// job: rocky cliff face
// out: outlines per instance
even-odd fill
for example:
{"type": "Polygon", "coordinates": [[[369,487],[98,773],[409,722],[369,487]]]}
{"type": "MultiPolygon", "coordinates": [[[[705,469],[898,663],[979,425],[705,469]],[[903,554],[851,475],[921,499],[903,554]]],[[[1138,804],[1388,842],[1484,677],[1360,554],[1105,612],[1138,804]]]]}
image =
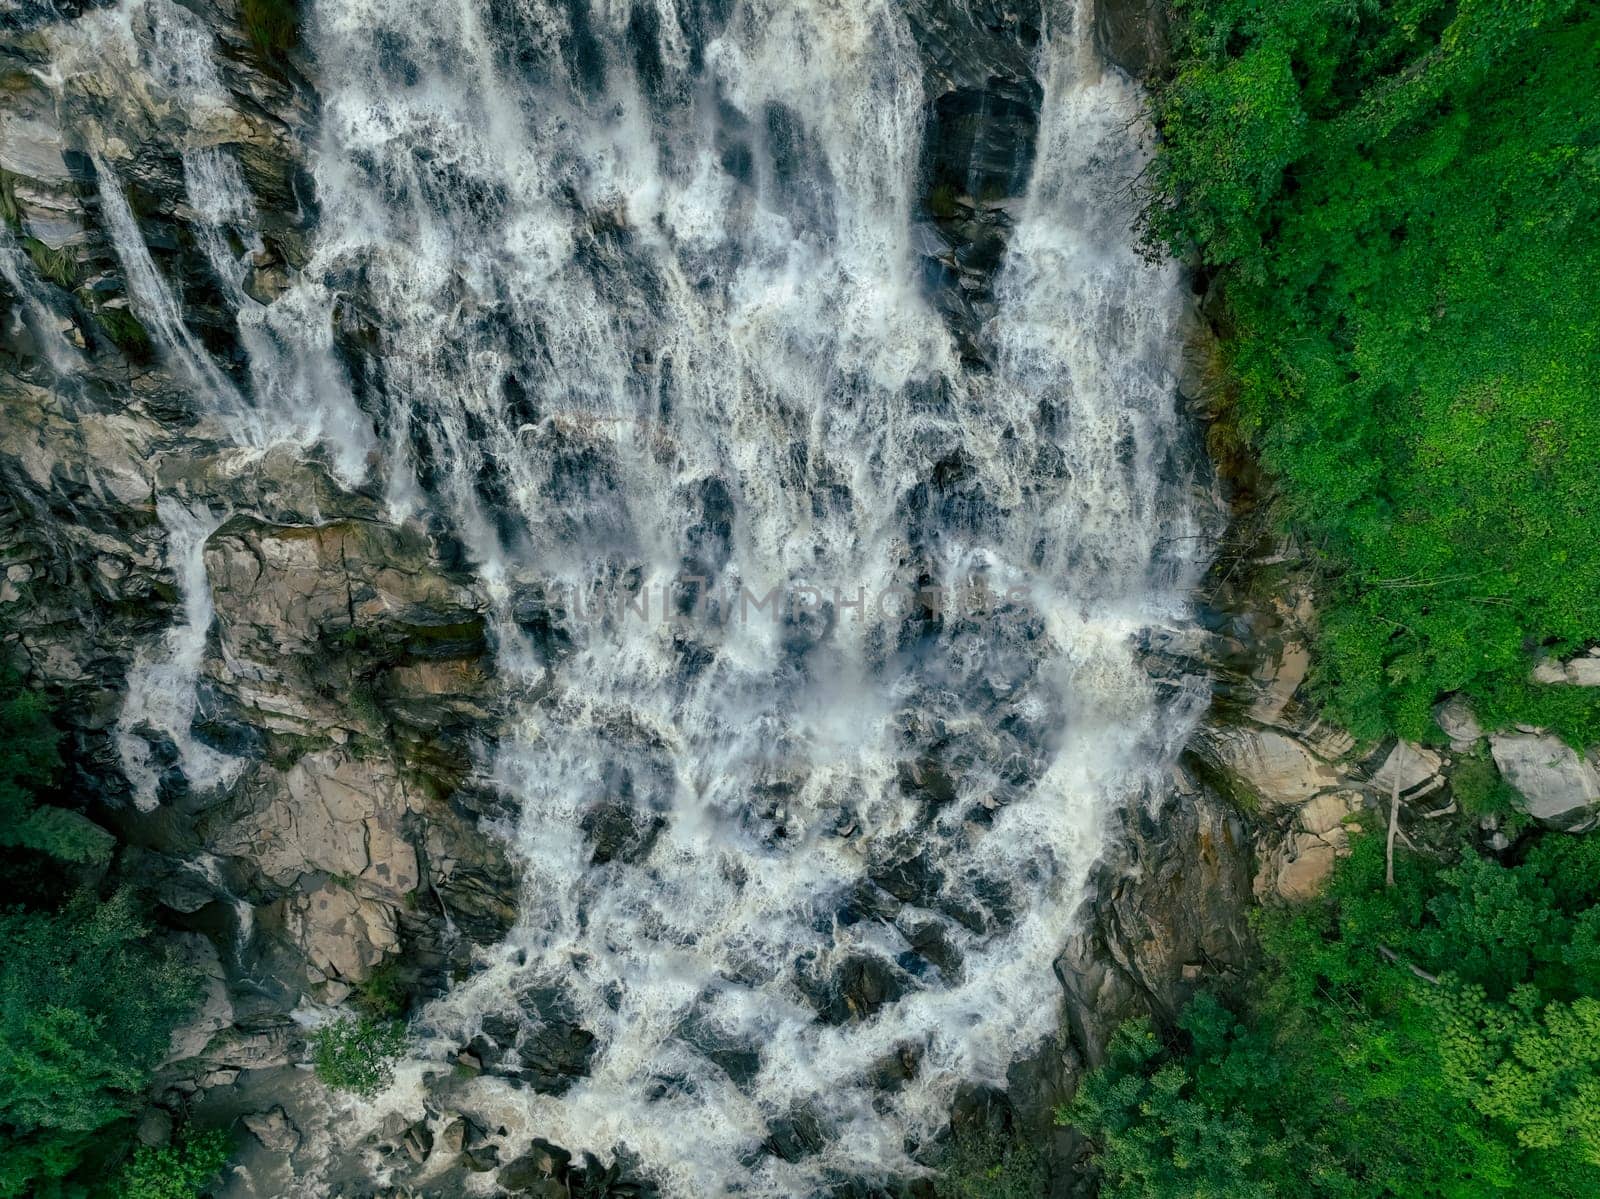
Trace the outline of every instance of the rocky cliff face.
{"type": "MultiPolygon", "coordinates": [[[[212,980],[205,1009],[177,1043],[158,1098],[247,1114],[270,1178],[310,1149],[295,1128],[322,1104],[284,1069],[302,1053],[296,1006],[341,1003],[383,971],[425,996],[474,966],[473,947],[497,942],[517,915],[518,876],[495,832],[513,820],[482,771],[508,717],[490,648],[486,586],[425,510],[406,519],[313,435],[242,443],[218,425],[229,396],[262,395],[251,365],[293,343],[274,320],[327,321],[326,353],[296,362],[323,387],[363,396],[375,336],[357,288],[328,298],[323,313],[267,310],[304,271],[318,198],[309,176],[319,104],[314,64],[301,53],[265,54],[250,41],[233,0],[146,0],[113,8],[24,2],[0,16],[0,561],[7,646],[64,706],[73,739],[74,795],[129,843],[119,868],[150,886],[212,980]]],[[[1056,963],[1065,1001],[1058,1034],[1013,1070],[1010,1096],[960,1095],[957,1118],[1008,1118],[1041,1128],[1120,1019],[1145,1012],[1169,1019],[1201,979],[1244,967],[1249,894],[1303,897],[1327,872],[1351,820],[1365,820],[1394,783],[1411,805],[1441,793],[1442,755],[1416,746],[1353,747],[1299,706],[1310,607],[1287,569],[1275,605],[1217,589],[1215,631],[1200,644],[1149,646],[1149,670],[1174,678],[1202,668],[1217,681],[1217,708],[1165,790],[1125,815],[1100,865],[1087,912],[1056,963]]],[[[927,289],[971,369],[991,368],[995,281],[1035,157],[1042,89],[1036,50],[1054,7],[917,0],[908,17],[925,68],[916,241],[927,289]]],[[[435,1186],[496,1165],[495,1129],[456,1116],[446,1086],[421,1110],[395,1114],[371,1148],[391,1178],[429,1162],[435,1186]]],[[[539,1021],[515,1021],[460,1058],[464,1071],[491,1069],[556,1085],[585,1069],[586,1033],[543,1006],[539,1021]]],[[[1593,764],[1510,738],[1494,746],[1509,777],[1539,779],[1559,817],[1580,823],[1594,800],[1593,764]]],[[[1137,71],[1161,56],[1159,8],[1100,7],[1095,29],[1113,61],[1137,71]]],[[[605,1173],[538,1144],[500,1171],[502,1188],[536,1195],[605,1173]]],[[[774,1153],[803,1155],[811,1136],[802,1114],[773,1132],[774,1153]]],[[[621,857],[653,833],[628,824],[594,836],[621,857]]],[[[528,600],[526,628],[559,639],[546,608],[528,600]]],[[[299,415],[290,393],[278,411],[292,429],[299,415]]]]}
{"type": "Polygon", "coordinates": [[[338,1003],[381,968],[396,965],[413,990],[437,989],[474,942],[493,942],[514,918],[516,881],[469,780],[476,755],[495,738],[497,715],[488,699],[482,598],[421,525],[384,523],[376,497],[341,484],[320,453],[240,448],[197,396],[251,387],[243,342],[273,334],[252,321],[302,264],[313,201],[304,170],[318,102],[297,58],[265,57],[251,45],[233,3],[184,7],[156,0],[116,8],[32,6],[7,14],[0,36],[0,172],[6,228],[0,229],[0,556],[7,648],[63,706],[72,739],[73,792],[93,819],[117,827],[131,844],[121,869],[157,892],[173,925],[211,931],[217,948],[199,948],[219,987],[163,1077],[171,1096],[293,1061],[301,1053],[299,1029],[286,1016],[303,996],[338,1003]],[[254,246],[207,247],[218,231],[195,206],[208,194],[195,178],[224,148],[253,207],[254,246]],[[147,259],[118,227],[134,221],[147,259]],[[232,278],[218,278],[217,261],[238,264],[232,278]]]}

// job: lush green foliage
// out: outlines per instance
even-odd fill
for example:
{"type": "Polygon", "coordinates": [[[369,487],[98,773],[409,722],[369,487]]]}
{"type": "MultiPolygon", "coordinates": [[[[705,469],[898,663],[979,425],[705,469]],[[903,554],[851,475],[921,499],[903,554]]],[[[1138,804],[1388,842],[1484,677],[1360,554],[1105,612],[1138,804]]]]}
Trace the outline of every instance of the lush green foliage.
{"type": "Polygon", "coordinates": [[[292,48],[298,40],[299,18],[294,0],[241,0],[240,13],[245,30],[258,50],[265,55],[281,54],[292,48]]]}
{"type": "Polygon", "coordinates": [[[1551,834],[1511,868],[1473,855],[1446,869],[1403,856],[1394,888],[1385,888],[1382,839],[1364,838],[1334,876],[1327,899],[1307,907],[1264,913],[1260,926],[1266,965],[1238,1013],[1208,994],[1191,1004],[1171,1045],[1140,1024],[1119,1032],[1106,1067],[1089,1078],[1063,1117],[1096,1137],[1107,1196],[1234,1199],[1243,1196],[1456,1197],[1520,1194],[1556,1197],[1600,1194],[1600,841],[1551,834]]]}
{"type": "Polygon", "coordinates": [[[110,850],[110,836],[70,811],[38,804],[38,794],[49,787],[60,764],[57,749],[58,735],[50,720],[48,707],[39,696],[22,688],[14,677],[0,673],[0,847],[21,847],[43,852],[67,861],[80,862],[103,860],[110,850]]]}
{"type": "Polygon", "coordinates": [[[937,1190],[940,1199],[1034,1199],[1044,1191],[1043,1160],[1036,1147],[995,1130],[967,1130],[953,1136],[939,1166],[937,1190]]]}
{"type": "Polygon", "coordinates": [[[98,1131],[135,1112],[150,1071],[166,1055],[171,1031],[195,999],[195,979],[174,957],[151,946],[128,893],[120,893],[103,903],[81,895],[59,913],[14,911],[0,915],[0,1163],[0,1195],[24,1194],[28,1181],[58,1177],[70,1171],[98,1131]]]}
{"type": "Polygon", "coordinates": [[[140,1148],[124,1167],[117,1183],[115,1199],[193,1199],[202,1194],[226,1163],[228,1156],[228,1139],[221,1131],[210,1131],[189,1138],[175,1145],[159,1148],[140,1148]]]}
{"type": "Polygon", "coordinates": [[[1569,649],[1596,637],[1600,598],[1600,306],[1593,302],[1600,253],[1600,7],[1590,0],[1179,0],[1174,71],[1155,91],[1163,145],[1152,169],[1151,229],[1157,241],[1197,252],[1223,282],[1225,347],[1236,424],[1279,485],[1280,514],[1327,571],[1319,681],[1334,713],[1358,734],[1421,734],[1438,693],[1465,690],[1497,721],[1538,720],[1577,738],[1600,736],[1600,694],[1528,684],[1532,645],[1569,649]]]}
{"type": "Polygon", "coordinates": [[[347,1016],[318,1028],[311,1037],[312,1059],[317,1076],[329,1086],[352,1091],[366,1097],[374,1096],[393,1080],[393,1063],[403,1054],[406,1044],[405,1026],[400,1021],[347,1016]]]}
{"type": "Polygon", "coordinates": [[[85,1185],[67,1180],[90,1153],[114,1161],[127,1119],[137,1111],[152,1069],[167,1055],[171,1031],[191,1006],[197,990],[192,971],[150,939],[132,894],[123,890],[104,901],[86,890],[67,896],[62,863],[106,863],[113,842],[111,836],[77,812],[43,803],[59,768],[58,739],[44,702],[7,673],[0,677],[0,845],[5,891],[0,896],[0,1196],[82,1194],[85,1185]]]}

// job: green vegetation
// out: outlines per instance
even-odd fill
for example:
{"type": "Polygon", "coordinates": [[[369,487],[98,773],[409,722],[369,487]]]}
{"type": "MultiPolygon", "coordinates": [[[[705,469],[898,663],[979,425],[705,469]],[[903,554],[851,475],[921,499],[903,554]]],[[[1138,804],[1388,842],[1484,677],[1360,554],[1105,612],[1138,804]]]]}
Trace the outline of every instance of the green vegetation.
{"type": "Polygon", "coordinates": [[[193,1199],[202,1194],[226,1163],[228,1156],[228,1138],[218,1130],[195,1135],[175,1145],[156,1149],[141,1147],[123,1168],[115,1189],[116,1199],[193,1199]]]}
{"type": "Polygon", "coordinates": [[[373,970],[368,979],[356,986],[355,1002],[364,1013],[378,1020],[391,1020],[401,1015],[406,1009],[408,998],[406,983],[398,962],[392,958],[373,970]]]}
{"type": "Polygon", "coordinates": [[[0,167],[0,220],[13,232],[18,232],[21,227],[21,211],[15,193],[15,185],[16,175],[0,167]]]}
{"type": "Polygon", "coordinates": [[[64,289],[71,290],[76,280],[77,268],[76,258],[68,248],[52,248],[35,238],[27,237],[21,241],[39,274],[48,281],[64,289]]]}
{"type": "Polygon", "coordinates": [[[1157,1037],[1146,1023],[1119,1032],[1106,1066],[1088,1078],[1062,1117],[1095,1139],[1107,1197],[1398,1197],[1536,1195],[1549,1199],[1600,1194],[1600,839],[1552,834],[1536,840],[1521,862],[1508,867],[1470,854],[1450,867],[1402,855],[1394,888],[1385,888],[1382,838],[1364,837],[1336,872],[1325,899],[1305,907],[1261,913],[1264,966],[1236,1009],[1204,993],[1191,1004],[1170,1042],[1157,1037]]]}
{"type": "Polygon", "coordinates": [[[1600,502],[1600,307],[1592,299],[1600,268],[1600,7],[1591,0],[1404,0],[1176,0],[1174,67],[1155,87],[1155,113],[1163,141],[1151,170],[1150,234],[1156,243],[1194,252],[1221,284],[1222,359],[1229,382],[1226,426],[1247,442],[1276,483],[1276,515],[1314,555],[1324,577],[1317,683],[1331,713],[1359,735],[1422,736],[1438,694],[1464,690],[1489,720],[1547,723],[1574,740],[1600,739],[1600,693],[1530,685],[1533,646],[1572,650],[1600,633],[1600,554],[1594,533],[1600,502]]]}
{"type": "Polygon", "coordinates": [[[152,358],[153,346],[148,333],[140,321],[127,308],[103,308],[95,314],[101,328],[112,343],[130,360],[137,363],[147,362],[152,358]]]}
{"type": "Polygon", "coordinates": [[[403,1023],[393,1020],[348,1016],[318,1028],[311,1037],[312,1059],[316,1074],[325,1084],[370,1098],[385,1088],[393,1079],[393,1064],[405,1052],[406,1032],[403,1023]]]}
{"type": "Polygon", "coordinates": [[[956,1133],[939,1165],[938,1196],[942,1199],[1035,1199],[1045,1192],[1044,1161],[1035,1147],[993,1130],[956,1133]]]}
{"type": "Polygon", "coordinates": [[[240,11],[244,29],[259,52],[266,57],[283,54],[294,47],[298,40],[299,16],[294,0],[241,0],[240,11]]]}
{"type": "Polygon", "coordinates": [[[84,885],[73,890],[73,868],[102,872],[110,855],[111,837],[78,813],[49,804],[59,763],[56,734],[44,703],[10,674],[0,674],[0,875],[6,882],[0,905],[0,1196],[81,1196],[88,1185],[72,1180],[76,1171],[92,1176],[114,1167],[153,1070],[168,1053],[172,1030],[191,1009],[199,987],[192,971],[149,935],[133,893],[123,888],[104,898],[84,885]]]}

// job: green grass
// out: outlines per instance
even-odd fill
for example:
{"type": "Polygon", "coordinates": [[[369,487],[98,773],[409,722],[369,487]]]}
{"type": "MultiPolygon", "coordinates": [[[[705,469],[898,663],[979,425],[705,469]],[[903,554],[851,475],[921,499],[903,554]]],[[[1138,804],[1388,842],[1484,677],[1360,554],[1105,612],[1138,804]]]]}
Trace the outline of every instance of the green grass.
{"type": "Polygon", "coordinates": [[[76,258],[67,247],[52,248],[35,238],[24,237],[22,244],[40,275],[57,286],[70,291],[75,283],[77,271],[76,258]]]}
{"type": "Polygon", "coordinates": [[[297,44],[299,31],[299,13],[293,0],[241,0],[240,9],[242,23],[253,44],[263,56],[269,57],[283,55],[297,44]]]}
{"type": "Polygon", "coordinates": [[[127,358],[137,363],[149,362],[153,353],[153,346],[148,333],[140,321],[126,308],[107,308],[96,312],[95,317],[106,336],[127,358]]]}
{"type": "Polygon", "coordinates": [[[0,220],[15,233],[21,230],[21,211],[15,193],[15,184],[16,176],[0,167],[0,220]]]}

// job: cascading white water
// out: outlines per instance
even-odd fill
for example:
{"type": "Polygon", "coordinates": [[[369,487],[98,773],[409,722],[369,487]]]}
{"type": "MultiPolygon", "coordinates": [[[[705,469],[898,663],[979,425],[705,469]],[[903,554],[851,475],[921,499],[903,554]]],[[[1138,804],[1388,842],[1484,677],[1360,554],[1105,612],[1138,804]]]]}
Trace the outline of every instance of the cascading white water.
{"type": "Polygon", "coordinates": [[[1158,547],[1188,544],[1183,492],[1170,471],[1178,293],[1174,269],[1143,264],[1131,243],[1127,187],[1139,167],[1136,89],[1093,64],[1081,29],[1052,30],[1038,162],[998,292],[996,373],[967,375],[918,285],[910,244],[923,97],[916,51],[895,4],[747,3],[697,46],[667,10],[646,30],[612,5],[319,2],[313,31],[326,86],[316,276],[357,278],[380,345],[390,495],[398,509],[432,496],[500,598],[500,666],[509,683],[552,684],[496,753],[493,776],[521,814],[507,834],[526,865],[521,921],[480,972],[429,1008],[420,1024],[437,1061],[527,994],[521,1021],[593,1035],[583,1077],[525,1090],[485,1077],[475,1097],[494,1121],[601,1155],[623,1147],[672,1195],[798,1195],[845,1177],[912,1168],[905,1153],[938,1131],[958,1080],[1002,1082],[1009,1062],[1052,1029],[1060,998],[1051,973],[1112,805],[1134,801],[1183,735],[1186,715],[1159,705],[1131,650],[1137,630],[1181,615],[1188,565],[1158,547]],[[955,591],[979,580],[1009,599],[990,612],[912,621],[872,600],[921,580],[955,591]],[[685,570],[722,597],[676,626],[661,617],[685,570]],[[892,1092],[868,1083],[875,1064],[905,1049],[915,1076],[892,1092]],[[816,1131],[781,1156],[760,1151],[781,1121],[816,1131]],[[531,641],[512,618],[543,597],[544,635],[531,641]],[[784,620],[739,599],[777,586],[784,620]],[[595,605],[621,589],[649,619],[595,605]]]}
{"type": "MultiPolygon", "coordinates": [[[[248,396],[217,386],[143,242],[109,162],[97,158],[103,205],[140,314],[246,441],[323,438],[352,482],[376,448],[393,515],[428,509],[461,542],[492,594],[500,676],[517,718],[484,770],[519,815],[502,830],[525,867],[519,923],[476,973],[422,1013],[412,1084],[495,1021],[577,1047],[529,1087],[483,1075],[472,1100],[493,1124],[605,1156],[622,1149],[670,1195],[805,1195],[846,1177],[902,1172],[941,1127],[959,1081],[1002,1083],[1009,1063],[1053,1029],[1060,1000],[1053,969],[1111,812],[1146,795],[1186,734],[1192,705],[1159,698],[1133,654],[1139,631],[1182,619],[1195,568],[1173,395],[1180,298],[1175,268],[1144,263],[1133,247],[1129,187],[1141,166],[1137,88],[1096,65],[1083,19],[1054,4],[1038,74],[1046,85],[1032,176],[995,290],[994,370],[970,372],[924,293],[912,244],[925,99],[917,50],[897,0],[615,4],[598,0],[314,0],[306,33],[319,65],[323,105],[313,262],[270,306],[252,301],[225,231],[248,237],[250,201],[233,161],[207,141],[184,155],[189,204],[251,360],[248,396]],[[357,411],[332,345],[336,293],[376,344],[357,411]],[[685,574],[714,599],[680,610],[685,574]]],[[[134,686],[127,713],[173,735],[192,717],[193,674],[159,683],[191,709],[151,715],[134,686]]],[[[210,614],[190,590],[168,668],[187,671],[210,614]]],[[[180,508],[163,500],[175,560],[198,559],[180,508]]],[[[155,73],[175,94],[216,80],[179,63],[155,73]]],[[[129,764],[143,801],[154,785],[129,764]]]]}
{"type": "Polygon", "coordinates": [[[165,529],[169,566],[176,577],[182,605],[181,621],[168,630],[159,643],[138,652],[129,670],[125,700],[116,727],[116,743],[139,810],[150,811],[158,805],[162,768],[151,760],[151,742],[137,730],[155,731],[170,739],[185,779],[195,787],[222,786],[236,777],[243,763],[198,741],[191,732],[196,708],[196,685],[204,656],[207,637],[214,612],[203,557],[205,541],[223,521],[202,510],[191,510],[168,496],[157,500],[157,514],[165,529]]]}

